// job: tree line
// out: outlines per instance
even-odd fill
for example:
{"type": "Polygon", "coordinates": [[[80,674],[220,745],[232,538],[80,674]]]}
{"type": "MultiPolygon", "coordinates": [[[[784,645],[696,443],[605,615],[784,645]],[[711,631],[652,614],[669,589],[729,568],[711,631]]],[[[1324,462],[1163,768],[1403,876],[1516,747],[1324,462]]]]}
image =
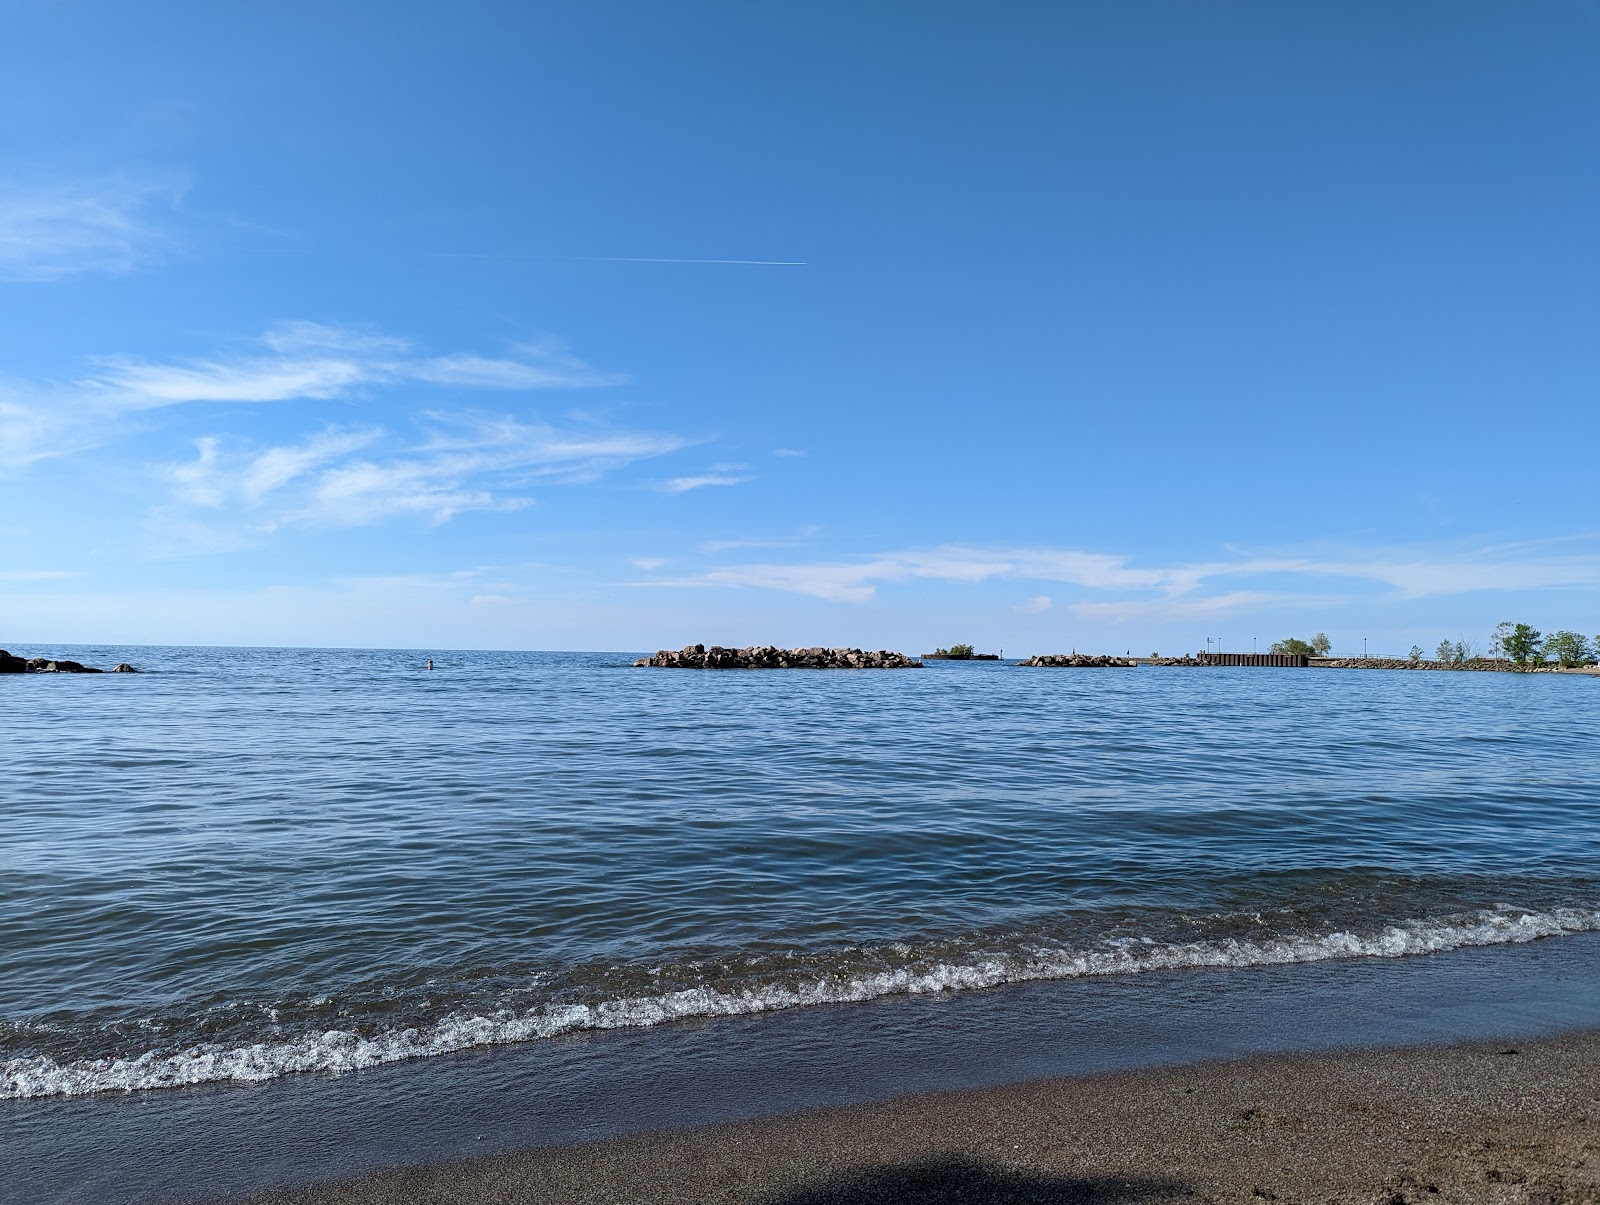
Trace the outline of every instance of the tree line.
{"type": "Polygon", "coordinates": [[[1269,648],[1269,653],[1274,654],[1301,655],[1325,657],[1331,652],[1331,641],[1325,633],[1317,633],[1309,642],[1292,637],[1274,642],[1269,648]]]}
{"type": "MultiPolygon", "coordinates": [[[[1589,637],[1569,629],[1545,634],[1525,623],[1506,621],[1498,625],[1491,640],[1488,655],[1493,658],[1502,658],[1522,666],[1536,666],[1554,662],[1565,668],[1572,668],[1600,661],[1600,635],[1589,637]]],[[[1326,657],[1331,652],[1331,642],[1325,633],[1318,633],[1309,641],[1293,638],[1276,641],[1269,648],[1270,653],[1326,657]]],[[[1444,639],[1437,647],[1434,660],[1448,664],[1459,664],[1480,659],[1480,654],[1470,641],[1462,637],[1454,641],[1444,639]]],[[[1423,660],[1424,650],[1415,644],[1410,651],[1410,660],[1423,660]]]]}
{"type": "MultiPolygon", "coordinates": [[[[1536,666],[1554,662],[1565,668],[1573,668],[1593,663],[1600,658],[1600,635],[1591,638],[1575,631],[1565,629],[1546,634],[1526,623],[1506,621],[1498,625],[1489,645],[1489,657],[1510,661],[1521,666],[1536,666]]],[[[1436,661],[1458,664],[1479,659],[1479,654],[1470,641],[1463,638],[1454,641],[1444,640],[1436,648],[1436,661]]],[[[1412,659],[1420,659],[1421,649],[1413,647],[1412,659]]]]}
{"type": "Polygon", "coordinates": [[[1505,621],[1498,625],[1491,646],[1491,654],[1504,657],[1520,665],[1543,664],[1553,660],[1563,667],[1570,668],[1588,664],[1600,658],[1600,636],[1590,638],[1572,630],[1561,630],[1546,635],[1526,623],[1505,621]]]}

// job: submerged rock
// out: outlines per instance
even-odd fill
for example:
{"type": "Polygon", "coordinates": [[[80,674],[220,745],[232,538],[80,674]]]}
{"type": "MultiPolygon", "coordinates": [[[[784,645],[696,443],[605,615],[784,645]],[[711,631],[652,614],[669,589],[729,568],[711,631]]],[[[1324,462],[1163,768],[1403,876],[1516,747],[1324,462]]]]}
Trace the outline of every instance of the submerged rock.
{"type": "Polygon", "coordinates": [[[920,668],[921,662],[902,653],[883,650],[871,651],[854,648],[809,648],[781,649],[774,646],[753,646],[737,649],[695,644],[676,651],[660,650],[654,656],[634,661],[635,667],[651,667],[705,669],[887,669],[920,668]]]}

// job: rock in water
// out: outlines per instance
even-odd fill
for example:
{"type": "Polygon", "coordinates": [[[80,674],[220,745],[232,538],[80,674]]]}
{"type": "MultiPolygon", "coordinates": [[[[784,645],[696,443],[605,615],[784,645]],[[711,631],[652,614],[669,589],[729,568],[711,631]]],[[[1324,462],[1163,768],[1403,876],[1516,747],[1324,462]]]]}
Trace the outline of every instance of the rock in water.
{"type": "Polygon", "coordinates": [[[811,648],[781,649],[774,646],[753,646],[737,649],[694,644],[677,651],[661,650],[652,657],[635,660],[635,667],[689,668],[694,669],[888,669],[921,668],[921,662],[904,654],[885,650],[867,651],[855,648],[811,648]]]}
{"type": "MultiPolygon", "coordinates": [[[[0,673],[75,673],[98,674],[106,671],[70,660],[38,657],[25,659],[14,655],[4,650],[0,650],[0,673]]],[[[111,672],[139,672],[136,668],[127,663],[121,663],[111,672]]]]}
{"type": "Polygon", "coordinates": [[[1021,667],[1133,667],[1137,663],[1132,659],[1073,653],[1073,654],[1038,655],[1018,663],[1021,667]]]}

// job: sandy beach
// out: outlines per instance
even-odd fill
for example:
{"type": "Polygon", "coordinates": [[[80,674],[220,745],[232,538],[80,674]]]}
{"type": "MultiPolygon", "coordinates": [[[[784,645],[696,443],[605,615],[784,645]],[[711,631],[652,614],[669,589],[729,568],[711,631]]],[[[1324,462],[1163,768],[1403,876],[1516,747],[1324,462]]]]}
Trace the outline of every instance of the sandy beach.
{"type": "Polygon", "coordinates": [[[507,1153],[459,1163],[386,1173],[260,1198],[278,1205],[385,1201],[746,1203],[816,1205],[828,1202],[1130,1202],[1207,1201],[1600,1203],[1600,1031],[1532,1042],[1259,1058],[924,1095],[866,1107],[822,1110],[751,1122],[635,1136],[594,1144],[507,1153]]]}

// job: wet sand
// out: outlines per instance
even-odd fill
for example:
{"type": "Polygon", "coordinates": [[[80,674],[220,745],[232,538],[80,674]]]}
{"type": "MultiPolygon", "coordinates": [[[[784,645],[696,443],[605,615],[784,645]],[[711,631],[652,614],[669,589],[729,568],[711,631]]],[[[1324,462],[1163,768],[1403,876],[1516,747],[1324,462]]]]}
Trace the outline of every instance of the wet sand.
{"type": "Polygon", "coordinates": [[[628,1202],[820,1205],[825,1202],[1314,1202],[1600,1203],[1600,1031],[1516,1043],[1255,1058],[929,1094],[883,1103],[688,1130],[642,1134],[593,1144],[504,1153],[458,1163],[394,1171],[260,1198],[272,1202],[628,1202]]]}

